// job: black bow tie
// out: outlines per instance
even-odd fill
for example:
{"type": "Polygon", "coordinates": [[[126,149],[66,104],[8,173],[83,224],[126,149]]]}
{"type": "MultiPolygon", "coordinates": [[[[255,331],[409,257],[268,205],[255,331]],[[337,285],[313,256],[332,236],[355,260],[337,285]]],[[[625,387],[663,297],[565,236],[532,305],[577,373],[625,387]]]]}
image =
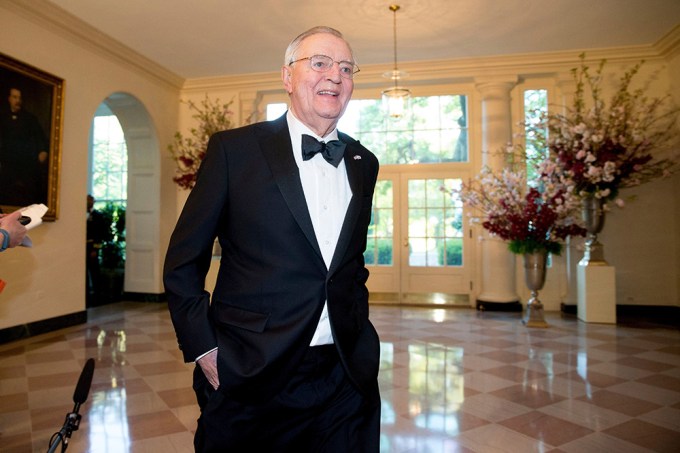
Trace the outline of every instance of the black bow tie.
{"type": "Polygon", "coordinates": [[[334,140],[327,142],[322,142],[307,134],[302,134],[302,152],[303,160],[307,161],[312,158],[315,154],[320,153],[326,161],[337,168],[342,159],[346,145],[346,144],[338,140],[334,140]]]}

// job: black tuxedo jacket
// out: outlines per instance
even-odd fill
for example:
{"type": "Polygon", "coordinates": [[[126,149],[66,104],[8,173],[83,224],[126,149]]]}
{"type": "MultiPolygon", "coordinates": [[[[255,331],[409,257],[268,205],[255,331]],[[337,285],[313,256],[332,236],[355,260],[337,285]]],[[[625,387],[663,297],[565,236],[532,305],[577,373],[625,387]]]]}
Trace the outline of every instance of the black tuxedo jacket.
{"type": "Polygon", "coordinates": [[[368,317],[368,291],[365,285],[368,275],[363,258],[378,168],[377,158],[357,141],[342,133],[338,137],[347,144],[344,159],[352,195],[330,268],[326,268],[313,228],[294,157],[285,114],[276,121],[260,123],[218,133],[211,137],[206,156],[200,168],[196,184],[189,196],[171,238],[164,269],[164,283],[172,320],[185,361],[190,362],[217,346],[220,387],[234,398],[247,401],[267,400],[282,388],[299,363],[310,343],[326,299],[334,341],[349,377],[364,394],[374,394],[379,363],[379,339],[368,317]],[[212,299],[204,289],[205,277],[210,266],[212,246],[216,236],[222,248],[222,256],[212,299]]]}

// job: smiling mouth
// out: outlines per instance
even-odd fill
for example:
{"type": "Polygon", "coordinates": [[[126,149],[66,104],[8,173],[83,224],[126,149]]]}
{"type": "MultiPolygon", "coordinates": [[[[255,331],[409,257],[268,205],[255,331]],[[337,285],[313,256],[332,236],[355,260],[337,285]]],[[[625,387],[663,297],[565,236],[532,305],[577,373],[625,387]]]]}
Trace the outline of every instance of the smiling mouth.
{"type": "Polygon", "coordinates": [[[337,92],[328,90],[322,90],[317,93],[317,94],[322,95],[338,96],[339,95],[337,92]]]}

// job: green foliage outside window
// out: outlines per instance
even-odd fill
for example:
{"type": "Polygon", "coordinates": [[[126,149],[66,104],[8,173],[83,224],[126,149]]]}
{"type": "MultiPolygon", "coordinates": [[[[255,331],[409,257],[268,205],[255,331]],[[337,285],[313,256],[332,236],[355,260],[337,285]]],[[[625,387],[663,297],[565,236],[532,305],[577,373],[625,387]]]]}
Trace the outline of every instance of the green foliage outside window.
{"type": "Polygon", "coordinates": [[[123,131],[117,117],[111,113],[95,117],[93,122],[92,165],[92,186],[90,192],[95,199],[94,208],[101,212],[111,228],[103,243],[100,255],[102,269],[123,269],[125,260],[125,220],[127,193],[127,147],[123,131]]]}
{"type": "Polygon", "coordinates": [[[342,131],[348,133],[377,155],[381,165],[396,164],[463,162],[468,161],[468,139],[466,97],[460,95],[417,97],[411,100],[411,113],[398,120],[388,118],[384,113],[380,100],[365,99],[351,101],[338,127],[342,131]]]}
{"type": "Polygon", "coordinates": [[[366,264],[371,265],[380,265],[389,266],[393,264],[393,192],[392,181],[388,180],[379,180],[376,185],[374,193],[372,216],[367,235],[367,247],[364,256],[366,264]]]}
{"type": "Polygon", "coordinates": [[[127,147],[122,129],[116,115],[96,116],[93,123],[92,176],[92,186],[91,193],[97,201],[125,201],[127,197],[127,147]]]}
{"type": "MultiPolygon", "coordinates": [[[[524,93],[525,141],[525,145],[526,159],[528,163],[527,168],[527,181],[535,181],[539,179],[535,165],[531,165],[531,162],[542,160],[547,156],[548,150],[544,145],[542,140],[536,134],[536,129],[541,121],[543,116],[547,113],[548,106],[547,99],[547,90],[541,89],[537,90],[526,90],[524,93]]],[[[547,130],[543,132],[547,135],[547,130]]]]}
{"type": "Polygon", "coordinates": [[[125,235],[126,209],[124,203],[106,202],[103,208],[99,209],[110,228],[109,234],[103,242],[100,255],[102,269],[124,269],[126,240],[125,235]]]}
{"type": "Polygon", "coordinates": [[[439,262],[447,266],[462,266],[463,262],[462,258],[463,250],[462,238],[453,238],[445,240],[445,245],[441,244],[438,247],[438,252],[439,262]]]}

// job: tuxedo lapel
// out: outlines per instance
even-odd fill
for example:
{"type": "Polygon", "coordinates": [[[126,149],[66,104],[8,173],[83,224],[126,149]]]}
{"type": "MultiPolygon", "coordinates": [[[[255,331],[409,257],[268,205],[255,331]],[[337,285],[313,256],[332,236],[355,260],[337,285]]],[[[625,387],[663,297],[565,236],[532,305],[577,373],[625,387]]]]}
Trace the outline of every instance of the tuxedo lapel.
{"type": "Polygon", "coordinates": [[[351,143],[347,145],[344,155],[344,159],[349,183],[352,192],[352,196],[349,204],[329,270],[329,276],[340,263],[350,243],[355,226],[361,210],[361,205],[363,201],[363,174],[361,166],[361,157],[354,145],[351,143]]]}
{"type": "Polygon", "coordinates": [[[323,258],[316,237],[304,194],[297,165],[293,156],[292,146],[286,120],[284,116],[269,124],[273,129],[262,127],[257,129],[260,145],[263,153],[281,193],[293,216],[311,245],[319,257],[324,269],[323,258]]]}

